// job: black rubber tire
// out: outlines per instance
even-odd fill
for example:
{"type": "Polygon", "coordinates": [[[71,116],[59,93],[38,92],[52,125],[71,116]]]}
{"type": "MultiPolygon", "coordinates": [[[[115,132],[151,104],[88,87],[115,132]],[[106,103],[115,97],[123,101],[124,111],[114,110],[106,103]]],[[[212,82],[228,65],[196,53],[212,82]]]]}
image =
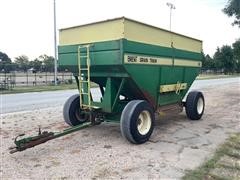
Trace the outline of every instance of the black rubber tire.
{"type": "Polygon", "coordinates": [[[75,126],[83,123],[87,121],[87,115],[83,115],[79,114],[81,113],[79,97],[79,94],[76,94],[72,96],[65,102],[63,109],[63,116],[66,123],[71,126],[75,126]]]}
{"type": "Polygon", "coordinates": [[[152,108],[146,101],[142,100],[132,100],[134,101],[130,101],[125,107],[121,115],[120,126],[121,132],[123,137],[124,137],[130,142],[136,144],[140,144],[144,143],[149,140],[150,137],[153,131],[154,127],[155,118],[154,113],[152,108]],[[142,111],[148,111],[150,115],[151,119],[151,125],[149,131],[144,135],[140,134],[137,127],[138,120],[139,116],[142,111]]]}
{"type": "Polygon", "coordinates": [[[203,92],[195,91],[191,91],[187,96],[187,98],[185,104],[185,109],[187,116],[190,120],[197,120],[201,119],[202,116],[204,112],[205,106],[205,102],[204,97],[202,93],[203,92]],[[203,107],[201,112],[198,112],[198,102],[201,98],[203,101],[203,107]]]}

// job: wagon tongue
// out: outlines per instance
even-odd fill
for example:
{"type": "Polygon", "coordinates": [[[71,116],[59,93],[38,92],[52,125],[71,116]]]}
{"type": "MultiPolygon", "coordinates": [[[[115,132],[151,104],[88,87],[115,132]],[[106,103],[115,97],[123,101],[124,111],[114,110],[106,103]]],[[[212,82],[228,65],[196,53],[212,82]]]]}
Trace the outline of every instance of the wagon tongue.
{"type": "Polygon", "coordinates": [[[25,136],[25,134],[21,134],[16,137],[14,141],[15,145],[14,147],[10,147],[9,149],[11,154],[15,153],[19,151],[23,151],[29,148],[31,148],[38,145],[46,142],[53,139],[66,135],[84,128],[91,126],[96,125],[91,122],[85,122],[87,123],[80,124],[80,125],[69,128],[66,129],[61,132],[53,132],[43,131],[43,133],[39,127],[38,135],[34,136],[27,137],[19,139],[19,137],[21,137],[25,136]]]}
{"type": "Polygon", "coordinates": [[[20,151],[22,151],[40,144],[45,143],[45,142],[54,138],[54,133],[52,132],[46,132],[48,131],[41,132],[41,130],[39,127],[39,132],[37,136],[28,137],[18,140],[18,138],[23,136],[26,134],[21,134],[16,137],[14,141],[14,142],[16,146],[12,147],[9,148],[11,154],[20,151]]]}

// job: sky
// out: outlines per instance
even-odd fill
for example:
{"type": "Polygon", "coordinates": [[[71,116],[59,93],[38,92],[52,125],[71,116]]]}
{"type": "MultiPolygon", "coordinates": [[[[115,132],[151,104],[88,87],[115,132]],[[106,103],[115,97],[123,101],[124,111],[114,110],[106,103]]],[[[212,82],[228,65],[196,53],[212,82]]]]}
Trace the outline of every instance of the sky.
{"type": "MultiPolygon", "coordinates": [[[[70,26],[74,26],[123,16],[152,25],[160,27],[169,30],[170,14],[169,7],[165,4],[168,2],[173,3],[176,8],[172,13],[172,31],[202,40],[204,53],[212,56],[218,46],[226,45],[231,45],[236,39],[240,38],[240,28],[231,25],[233,19],[226,16],[222,11],[228,0],[117,0],[87,0],[83,1],[79,0],[56,0],[57,29],[65,28],[70,26]]],[[[53,5],[53,0],[0,0],[0,20],[1,24],[0,29],[0,50],[8,55],[12,60],[16,57],[22,55],[27,55],[32,60],[42,54],[54,55],[53,5]]]]}

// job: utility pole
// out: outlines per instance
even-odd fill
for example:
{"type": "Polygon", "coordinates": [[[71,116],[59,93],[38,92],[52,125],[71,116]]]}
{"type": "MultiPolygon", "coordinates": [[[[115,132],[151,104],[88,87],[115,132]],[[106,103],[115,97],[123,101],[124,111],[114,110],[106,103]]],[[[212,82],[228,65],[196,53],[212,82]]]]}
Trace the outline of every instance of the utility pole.
{"type": "Polygon", "coordinates": [[[174,4],[167,2],[167,5],[170,9],[170,32],[171,30],[171,24],[172,10],[175,9],[176,9],[174,5],[174,4]]]}
{"type": "MultiPolygon", "coordinates": [[[[170,9],[170,26],[169,24],[170,28],[169,26],[170,32],[171,32],[171,24],[172,10],[175,9],[176,9],[174,5],[173,4],[168,2],[167,5],[170,9]]],[[[173,37],[172,33],[171,33],[170,34],[170,44],[173,49],[173,37]]]]}
{"type": "Polygon", "coordinates": [[[56,0],[53,0],[54,10],[54,84],[57,85],[57,39],[56,35],[57,37],[56,26],[56,0]]]}

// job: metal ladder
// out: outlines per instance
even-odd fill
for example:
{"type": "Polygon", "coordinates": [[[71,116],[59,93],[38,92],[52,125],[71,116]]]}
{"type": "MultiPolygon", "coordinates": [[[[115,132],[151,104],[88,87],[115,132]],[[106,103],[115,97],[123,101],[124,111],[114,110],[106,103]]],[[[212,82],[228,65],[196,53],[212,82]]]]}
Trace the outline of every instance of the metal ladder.
{"type": "Polygon", "coordinates": [[[78,46],[78,61],[79,79],[79,86],[80,104],[80,108],[85,109],[89,109],[90,111],[92,107],[91,104],[91,95],[90,88],[91,90],[90,73],[90,55],[89,53],[90,45],[81,45],[83,46],[78,46]],[[83,99],[85,95],[85,98],[87,95],[87,99],[88,103],[86,104],[83,103],[83,99]],[[85,60],[86,68],[82,68],[82,64],[85,60]],[[81,50],[83,50],[86,49],[86,54],[85,52],[83,56],[81,50]],[[85,87],[84,85],[87,85],[87,92],[84,91],[85,87]],[[85,72],[86,76],[82,76],[82,73],[85,72]],[[81,62],[82,60],[83,62],[81,62]]]}

